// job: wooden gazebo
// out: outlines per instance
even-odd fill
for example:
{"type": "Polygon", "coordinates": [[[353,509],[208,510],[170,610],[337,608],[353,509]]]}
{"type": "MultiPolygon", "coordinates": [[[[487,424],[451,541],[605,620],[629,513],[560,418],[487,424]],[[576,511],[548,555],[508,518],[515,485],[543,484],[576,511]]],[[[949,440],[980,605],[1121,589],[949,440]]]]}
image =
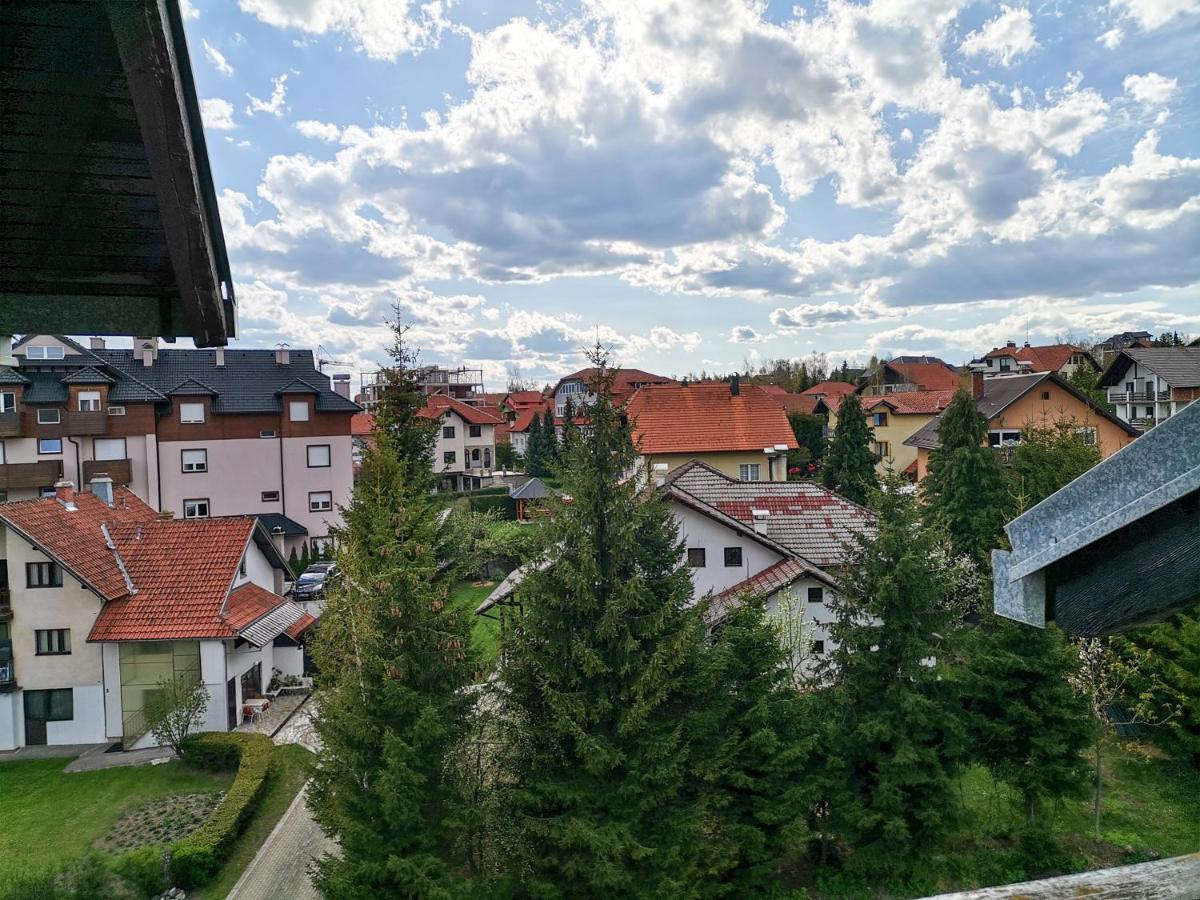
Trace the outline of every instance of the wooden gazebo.
{"type": "Polygon", "coordinates": [[[236,332],[235,300],[178,0],[0,0],[0,336],[27,332],[192,337],[198,346],[224,345],[236,332]]]}

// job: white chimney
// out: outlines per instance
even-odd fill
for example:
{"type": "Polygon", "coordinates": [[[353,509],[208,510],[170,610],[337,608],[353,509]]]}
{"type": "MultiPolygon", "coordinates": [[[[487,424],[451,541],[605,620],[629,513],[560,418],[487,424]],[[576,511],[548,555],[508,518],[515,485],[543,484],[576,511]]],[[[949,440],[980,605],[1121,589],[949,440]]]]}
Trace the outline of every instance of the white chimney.
{"type": "Polygon", "coordinates": [[[74,503],[75,497],[75,491],[73,483],[68,480],[62,480],[54,483],[55,495],[56,499],[63,504],[68,511],[73,511],[77,508],[74,503]]]}
{"type": "Polygon", "coordinates": [[[225,366],[224,348],[220,347],[215,349],[214,358],[216,367],[220,368],[225,366]]]}
{"type": "Polygon", "coordinates": [[[90,339],[90,350],[106,350],[106,345],[105,338],[101,336],[92,336],[90,339]]]}
{"type": "Polygon", "coordinates": [[[91,492],[110,507],[114,506],[114,489],[113,480],[105,474],[98,474],[92,478],[90,482],[91,492]]]}
{"type": "Polygon", "coordinates": [[[767,533],[767,523],[770,511],[761,509],[751,509],[751,513],[753,521],[753,526],[755,533],[765,536],[767,533]]]}
{"type": "Polygon", "coordinates": [[[280,343],[275,350],[275,360],[277,365],[286,366],[290,364],[290,352],[289,345],[285,343],[280,343]]]}
{"type": "Polygon", "coordinates": [[[665,480],[669,467],[667,463],[653,463],[652,468],[654,475],[655,484],[660,487],[665,484],[665,480]]]}
{"type": "Polygon", "coordinates": [[[0,334],[0,366],[16,366],[17,362],[12,352],[13,340],[12,335],[0,334]]]}
{"type": "Polygon", "coordinates": [[[139,358],[145,367],[152,367],[158,355],[158,337],[136,337],[134,343],[136,356],[139,358]]]}

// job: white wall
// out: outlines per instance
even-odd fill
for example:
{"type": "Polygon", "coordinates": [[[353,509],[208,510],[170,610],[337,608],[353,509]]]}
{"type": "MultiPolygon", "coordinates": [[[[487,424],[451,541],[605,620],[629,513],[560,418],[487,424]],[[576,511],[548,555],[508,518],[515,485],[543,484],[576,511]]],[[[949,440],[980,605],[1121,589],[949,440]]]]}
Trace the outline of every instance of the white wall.
{"type": "Polygon", "coordinates": [[[435,473],[444,474],[462,473],[465,469],[465,443],[467,423],[454,410],[447,410],[438,421],[433,459],[433,469],[435,473]],[[455,461],[448,464],[444,462],[444,452],[455,452],[455,461]],[[454,427],[454,437],[448,438],[443,436],[443,427],[454,427]]]}
{"type": "Polygon", "coordinates": [[[283,513],[282,501],[264,503],[261,499],[262,492],[282,490],[279,439],[246,438],[248,439],[164,441],[158,445],[161,466],[162,508],[173,511],[178,519],[183,517],[183,500],[188,499],[209,499],[211,516],[268,513],[283,513]],[[185,474],[182,469],[182,453],[183,449],[205,449],[207,457],[207,472],[185,474]]]}
{"type": "Polygon", "coordinates": [[[0,693],[0,751],[15,749],[23,744],[23,702],[21,692],[0,693]]]}
{"type": "Polygon", "coordinates": [[[673,501],[671,508],[680,528],[680,536],[687,548],[704,548],[706,552],[706,567],[691,569],[694,586],[694,597],[699,598],[711,592],[718,593],[760,572],[784,557],[713,519],[673,501]],[[724,566],[724,551],[725,547],[742,547],[742,566],[734,568],[724,566]]]}
{"type": "MultiPolygon", "coordinates": [[[[829,629],[834,617],[827,604],[832,592],[830,588],[814,578],[801,578],[791,585],[772,594],[767,598],[766,609],[768,614],[774,616],[788,615],[801,620],[800,632],[803,638],[809,641],[824,641],[823,653],[827,656],[837,645],[831,638],[829,629]],[[823,602],[808,602],[809,588],[823,588],[823,602]]],[[[807,669],[811,672],[820,658],[815,653],[809,657],[807,669]]]]}
{"type": "Polygon", "coordinates": [[[342,524],[337,508],[348,504],[353,490],[353,440],[349,434],[327,436],[283,439],[285,502],[282,513],[307,528],[310,538],[329,536],[331,526],[342,524]],[[310,443],[330,446],[330,467],[309,468],[307,464],[307,447],[310,443]],[[333,508],[329,511],[310,512],[308,493],[326,490],[332,492],[333,508]]]}
{"type": "Polygon", "coordinates": [[[226,684],[229,677],[226,673],[226,645],[224,641],[217,640],[199,641],[200,654],[201,678],[209,694],[209,701],[200,730],[205,731],[228,731],[226,684]]]}
{"type": "Polygon", "coordinates": [[[301,647],[274,647],[274,664],[283,674],[299,676],[303,675],[303,651],[301,647]]]}
{"type": "Polygon", "coordinates": [[[116,740],[121,739],[123,732],[123,713],[122,706],[119,644],[114,642],[101,644],[103,664],[104,690],[104,700],[106,723],[106,737],[116,740]]]}
{"type": "Polygon", "coordinates": [[[47,743],[51,745],[60,744],[72,744],[103,743],[107,740],[103,686],[97,685],[74,686],[73,691],[73,707],[74,719],[67,721],[52,721],[46,723],[47,743]]]}

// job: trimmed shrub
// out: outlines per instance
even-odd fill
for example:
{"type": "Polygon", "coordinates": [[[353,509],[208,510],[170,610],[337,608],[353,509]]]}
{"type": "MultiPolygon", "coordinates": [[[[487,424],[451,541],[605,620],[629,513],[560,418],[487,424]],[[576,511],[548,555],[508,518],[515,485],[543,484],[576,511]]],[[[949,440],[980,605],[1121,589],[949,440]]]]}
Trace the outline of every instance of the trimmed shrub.
{"type": "Polygon", "coordinates": [[[169,847],[165,843],[140,847],[122,854],[111,861],[110,867],[142,897],[155,897],[171,886],[168,882],[167,871],[169,847]]]}
{"type": "Polygon", "coordinates": [[[480,496],[478,493],[469,497],[470,509],[475,512],[486,513],[492,510],[496,510],[502,519],[513,520],[516,516],[516,509],[515,502],[506,494],[491,494],[480,496]]]}
{"type": "Polygon", "coordinates": [[[256,806],[265,786],[273,751],[271,740],[264,735],[244,733],[211,733],[189,738],[186,754],[192,759],[204,759],[211,764],[222,758],[229,759],[230,747],[238,759],[238,771],[233,783],[222,802],[202,826],[175,844],[171,862],[172,880],[180,887],[189,888],[203,883],[214,876],[227,856],[232,844],[256,806]]]}

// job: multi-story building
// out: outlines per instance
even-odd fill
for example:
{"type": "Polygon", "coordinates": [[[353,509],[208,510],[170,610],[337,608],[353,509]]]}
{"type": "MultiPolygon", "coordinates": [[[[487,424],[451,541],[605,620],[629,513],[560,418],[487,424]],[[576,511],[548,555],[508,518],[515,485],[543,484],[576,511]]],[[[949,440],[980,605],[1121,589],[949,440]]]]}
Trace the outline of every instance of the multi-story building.
{"type": "MultiPolygon", "coordinates": [[[[598,373],[597,368],[586,368],[561,378],[553,390],[553,412],[556,420],[564,417],[568,402],[576,409],[593,404],[597,398],[596,392],[598,373]]],[[[612,379],[610,394],[613,404],[622,405],[640,388],[650,385],[664,385],[676,383],[673,379],[636,369],[615,369],[610,372],[612,379]]]]}
{"type": "Polygon", "coordinates": [[[504,421],[485,409],[469,405],[444,395],[431,396],[419,415],[437,422],[437,435],[433,458],[433,468],[444,490],[471,490],[480,488],[484,477],[491,475],[495,458],[495,430],[504,421]]]}
{"type": "Polygon", "coordinates": [[[1069,344],[1060,344],[1032,346],[1027,342],[1021,347],[1009,340],[1005,347],[994,348],[978,360],[974,360],[968,365],[972,370],[981,372],[987,376],[1052,372],[1068,378],[1080,367],[1098,372],[1100,367],[1091,354],[1079,347],[1069,344]]]}
{"type": "Polygon", "coordinates": [[[939,358],[928,356],[901,356],[882,363],[864,375],[859,381],[857,389],[864,397],[912,391],[956,390],[960,378],[957,369],[939,358]]]}
{"type": "Polygon", "coordinates": [[[872,450],[878,459],[877,470],[881,476],[889,468],[907,478],[916,478],[917,449],[904,442],[950,405],[955,393],[952,389],[932,391],[912,391],[862,397],[862,406],[873,434],[872,450]]]}
{"type": "Polygon", "coordinates": [[[281,534],[270,535],[260,518],[234,517],[193,520],[165,519],[125,487],[114,490],[110,478],[97,476],[88,492],[77,492],[69,482],[58,483],[52,496],[0,504],[0,567],[5,585],[0,594],[0,750],[32,745],[119,742],[127,749],[150,745],[144,705],[163,677],[199,678],[209,693],[201,730],[229,730],[242,720],[243,699],[266,690],[275,671],[299,676],[303,669],[302,635],[315,619],[281,595],[286,572],[281,534]]]}
{"type": "Polygon", "coordinates": [[[10,358],[0,360],[0,497],[17,500],[48,492],[62,478],[86,485],[96,474],[106,474],[155,508],[186,519],[239,514],[260,515],[287,535],[289,552],[306,540],[317,546],[328,540],[331,527],[340,522],[338,507],[348,503],[353,483],[351,418],[359,407],[331,388],[329,378],[316,368],[311,351],[210,349],[206,350],[160,349],[156,339],[136,339],[134,349],[107,349],[98,338],[87,348],[63,336],[29,335],[14,345],[10,358]]]}
{"type": "MultiPolygon", "coordinates": [[[[448,368],[434,365],[417,368],[410,372],[418,388],[424,395],[449,397],[471,405],[489,405],[489,396],[484,391],[483,370],[467,367],[448,368]]],[[[354,399],[365,409],[374,409],[387,385],[386,371],[363,373],[360,377],[360,392],[354,399]]]]}
{"type": "Polygon", "coordinates": [[[1130,348],[1119,351],[1099,378],[1098,386],[1106,391],[1108,401],[1114,404],[1117,416],[1140,430],[1153,426],[1168,418],[1200,397],[1200,347],[1161,347],[1157,348],[1130,348]]]}

